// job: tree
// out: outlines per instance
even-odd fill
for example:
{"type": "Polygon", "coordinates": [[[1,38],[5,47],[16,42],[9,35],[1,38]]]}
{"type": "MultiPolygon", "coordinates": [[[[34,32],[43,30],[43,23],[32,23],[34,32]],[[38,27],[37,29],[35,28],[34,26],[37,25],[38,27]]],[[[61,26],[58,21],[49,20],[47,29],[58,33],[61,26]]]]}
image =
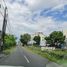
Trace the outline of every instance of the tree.
{"type": "Polygon", "coordinates": [[[23,43],[23,47],[25,44],[26,46],[29,41],[30,41],[31,37],[30,34],[26,34],[28,33],[21,35],[20,38],[21,43],[23,43]]]}
{"type": "Polygon", "coordinates": [[[62,45],[60,44],[64,44],[65,38],[65,37],[61,31],[56,31],[52,32],[48,37],[45,37],[46,42],[49,44],[51,45],[49,46],[53,46],[58,47],[62,45]]]}
{"type": "Polygon", "coordinates": [[[40,36],[38,35],[37,37],[36,35],[33,39],[36,43],[36,45],[40,45],[40,36]]]}
{"type": "Polygon", "coordinates": [[[52,44],[52,42],[49,36],[47,37],[45,37],[46,43],[47,44],[52,44]]]}
{"type": "Polygon", "coordinates": [[[5,40],[4,49],[6,49],[16,45],[16,38],[12,35],[6,34],[5,36],[5,40]]]}

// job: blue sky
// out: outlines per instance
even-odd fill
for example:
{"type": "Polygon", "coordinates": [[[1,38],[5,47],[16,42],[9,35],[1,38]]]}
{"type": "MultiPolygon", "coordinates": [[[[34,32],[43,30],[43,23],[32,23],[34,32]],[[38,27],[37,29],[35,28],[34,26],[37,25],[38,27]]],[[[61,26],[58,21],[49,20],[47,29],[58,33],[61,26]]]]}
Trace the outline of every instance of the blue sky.
{"type": "MultiPolygon", "coordinates": [[[[25,33],[29,33],[42,32],[46,35],[50,34],[52,31],[59,30],[67,30],[67,0],[50,0],[52,1],[48,0],[5,0],[6,3],[8,8],[9,18],[12,32],[9,33],[12,33],[17,36],[19,36],[21,34],[25,33]]],[[[9,23],[8,21],[7,27],[9,27],[9,23]]],[[[0,20],[2,22],[2,17],[0,20]]],[[[2,24],[2,23],[0,23],[0,27],[2,24]]],[[[7,32],[9,32],[8,30],[7,28],[7,32]]],[[[2,5],[2,2],[1,3],[2,5]]]]}
{"type": "Polygon", "coordinates": [[[67,5],[64,5],[64,9],[62,11],[60,10],[54,10],[47,12],[49,13],[44,13],[47,11],[43,10],[41,13],[41,16],[52,16],[53,18],[54,19],[58,21],[67,21],[67,5]]]}

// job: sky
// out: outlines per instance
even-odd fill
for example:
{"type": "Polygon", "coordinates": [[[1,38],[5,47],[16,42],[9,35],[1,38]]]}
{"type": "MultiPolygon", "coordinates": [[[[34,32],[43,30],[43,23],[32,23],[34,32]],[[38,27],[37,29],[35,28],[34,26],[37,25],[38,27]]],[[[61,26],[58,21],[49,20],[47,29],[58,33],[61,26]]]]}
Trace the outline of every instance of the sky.
{"type": "MultiPolygon", "coordinates": [[[[8,17],[7,28],[7,32],[10,33],[11,33],[18,37],[22,34],[25,33],[32,33],[30,34],[37,32],[42,32],[46,35],[50,34],[52,31],[57,31],[61,30],[59,31],[67,30],[67,0],[5,0],[5,2],[8,8],[8,17]]],[[[0,13],[0,31],[2,28],[2,24],[3,18],[0,13]]],[[[3,14],[4,13],[3,8],[2,6],[0,9],[0,10],[3,14]]],[[[3,4],[2,0],[0,0],[1,5],[5,6],[4,5],[4,2],[3,4]]]]}

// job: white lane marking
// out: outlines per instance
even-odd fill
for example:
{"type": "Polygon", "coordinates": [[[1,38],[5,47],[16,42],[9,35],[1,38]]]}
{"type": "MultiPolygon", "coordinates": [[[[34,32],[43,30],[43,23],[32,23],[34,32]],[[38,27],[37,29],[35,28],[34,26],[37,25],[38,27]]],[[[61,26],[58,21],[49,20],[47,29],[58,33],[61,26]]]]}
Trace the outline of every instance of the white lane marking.
{"type": "Polygon", "coordinates": [[[27,63],[30,63],[27,57],[25,56],[23,57],[26,59],[27,63]]]}

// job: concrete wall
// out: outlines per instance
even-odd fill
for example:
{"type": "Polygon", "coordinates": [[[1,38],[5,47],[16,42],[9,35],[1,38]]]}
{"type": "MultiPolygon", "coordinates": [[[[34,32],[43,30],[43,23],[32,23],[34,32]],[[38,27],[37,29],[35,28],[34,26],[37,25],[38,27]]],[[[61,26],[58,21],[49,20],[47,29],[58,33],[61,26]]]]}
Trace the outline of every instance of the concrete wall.
{"type": "Polygon", "coordinates": [[[42,51],[47,50],[55,50],[55,47],[41,47],[41,49],[42,51]]]}
{"type": "Polygon", "coordinates": [[[66,45],[65,43],[65,49],[67,49],[67,37],[65,40],[66,45]]]}

